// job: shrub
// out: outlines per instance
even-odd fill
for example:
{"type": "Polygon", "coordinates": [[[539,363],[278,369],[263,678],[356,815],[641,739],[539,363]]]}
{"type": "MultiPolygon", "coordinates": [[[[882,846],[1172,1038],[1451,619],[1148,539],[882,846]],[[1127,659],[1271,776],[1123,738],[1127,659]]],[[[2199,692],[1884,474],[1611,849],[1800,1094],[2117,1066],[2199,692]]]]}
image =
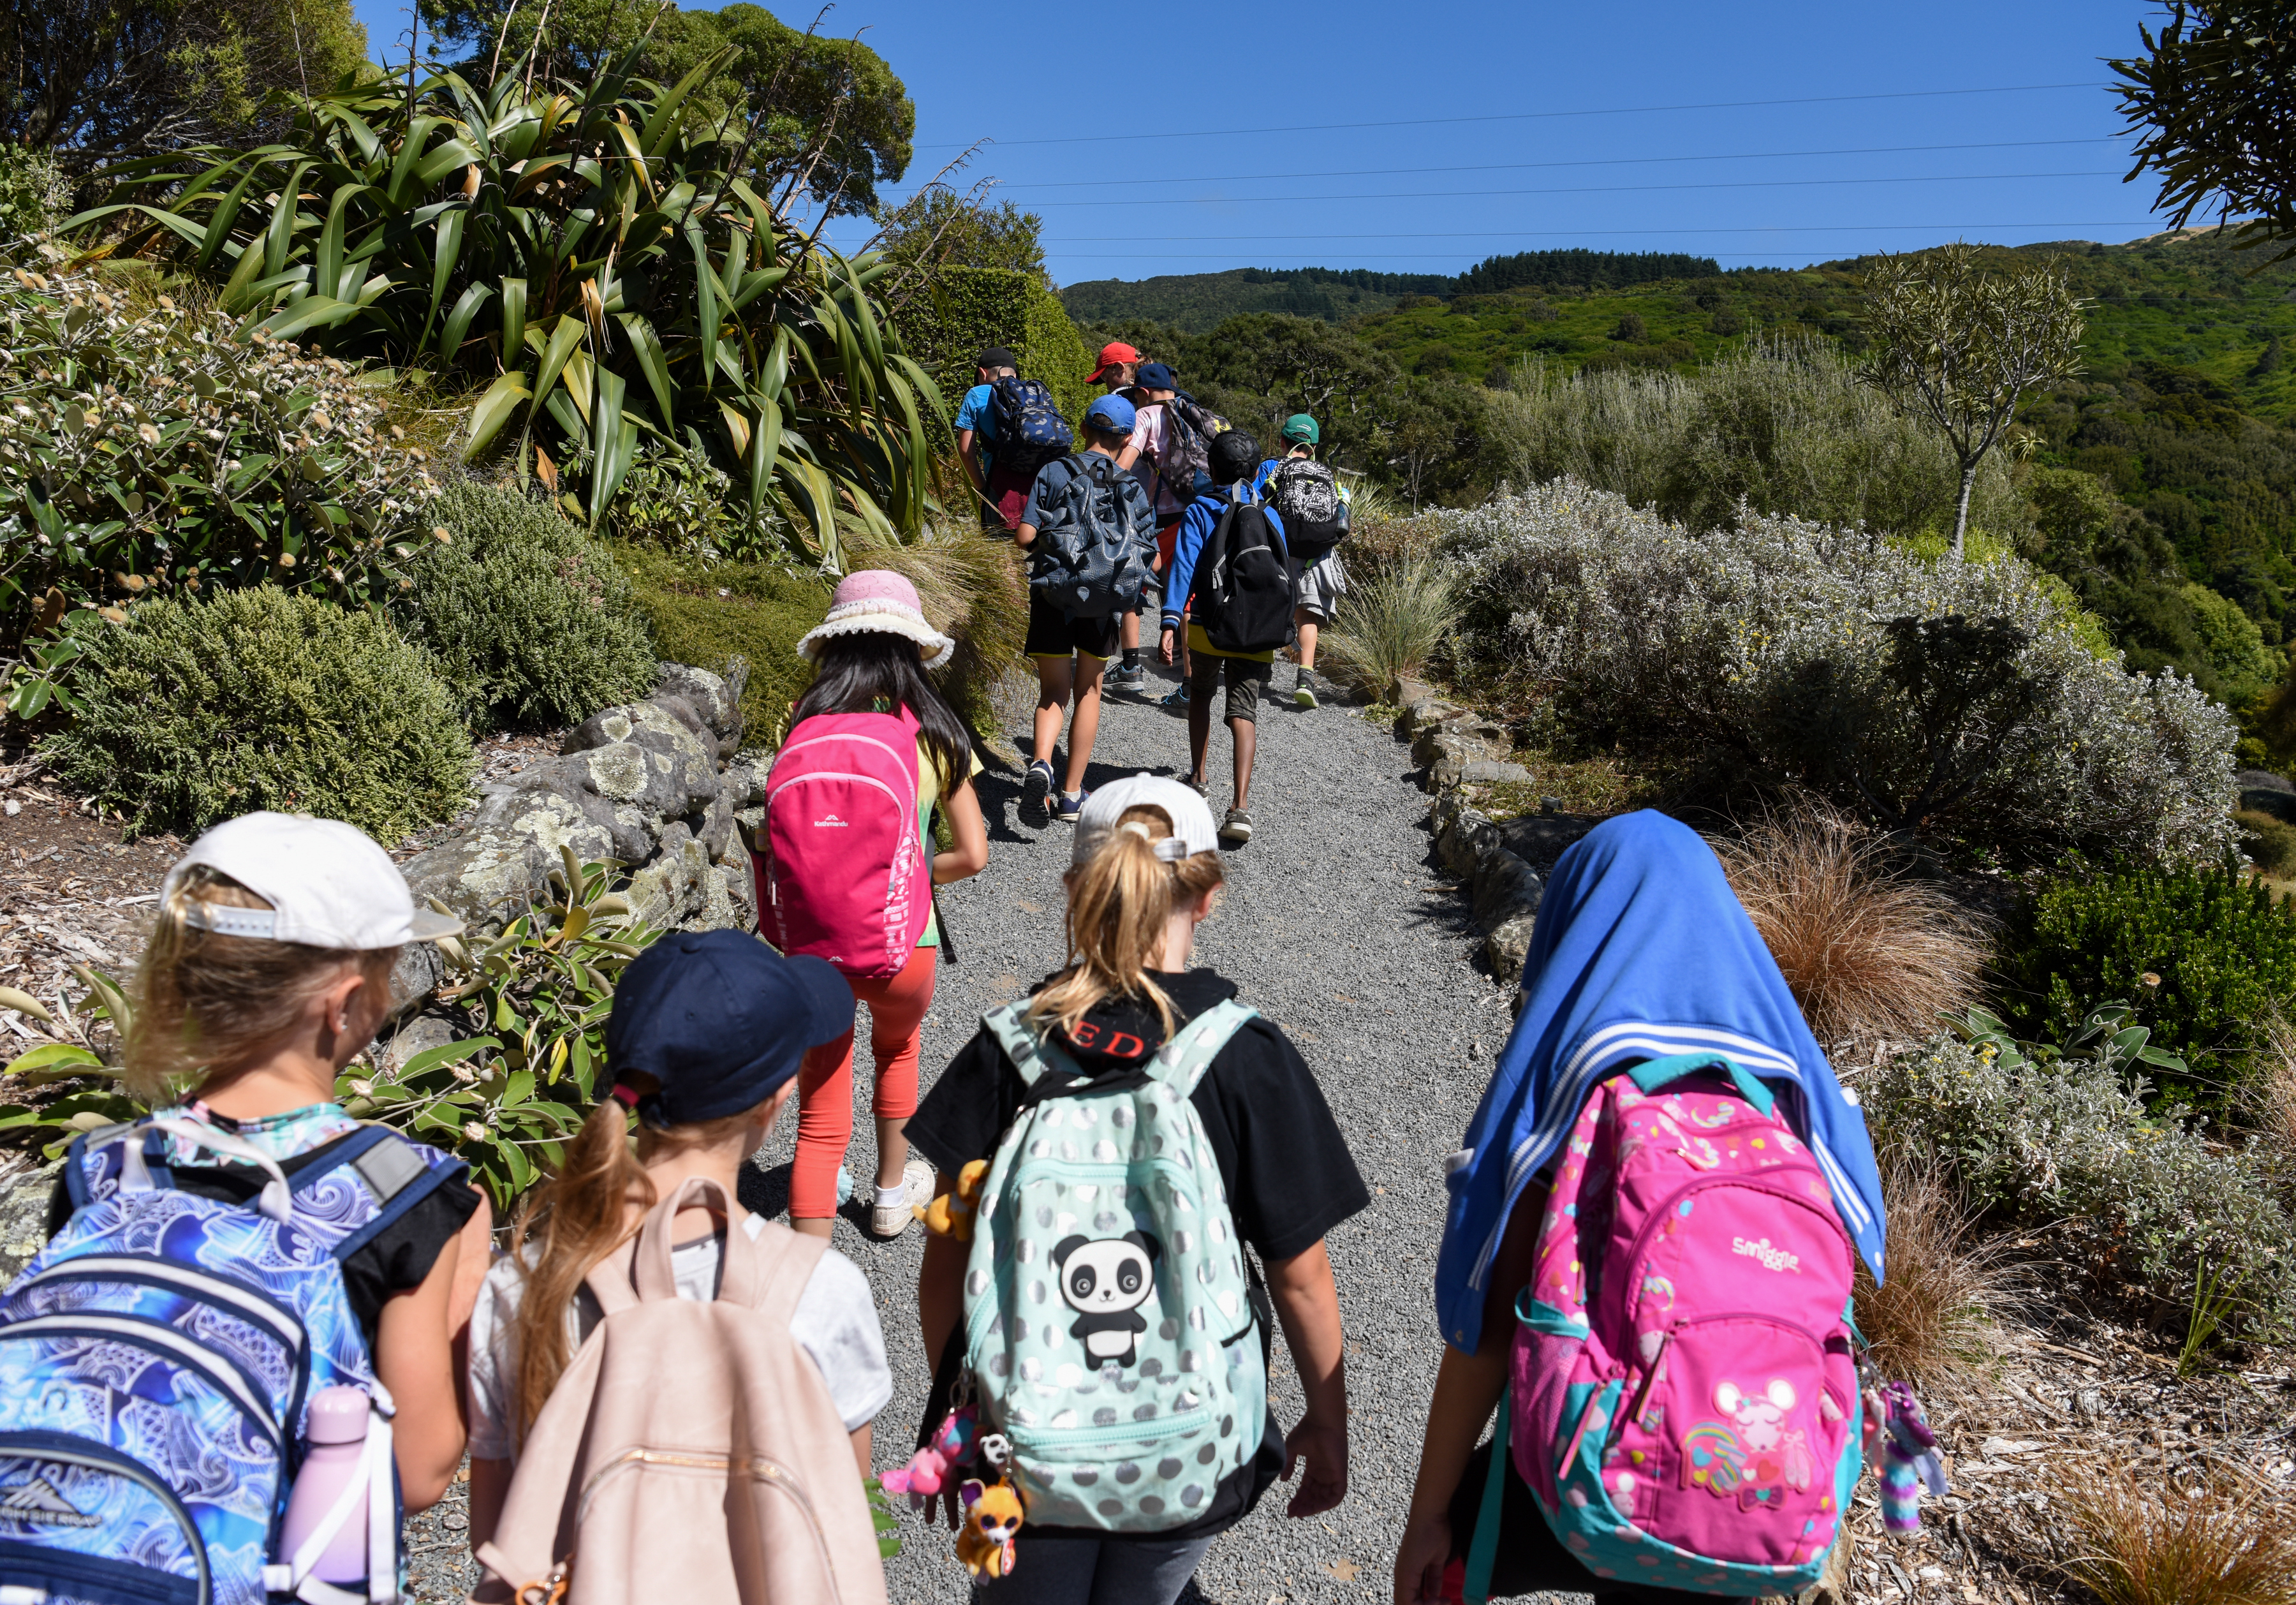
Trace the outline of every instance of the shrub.
{"type": "Polygon", "coordinates": [[[378,601],[399,589],[406,561],[433,527],[426,506],[437,491],[419,452],[393,445],[373,381],[337,360],[307,358],[287,342],[234,340],[232,318],[184,307],[143,286],[111,287],[83,273],[0,276],[7,405],[0,424],[0,645],[20,640],[37,605],[53,587],[71,607],[266,583],[314,589],[344,602],[378,601]]]}
{"type": "Polygon", "coordinates": [[[1937,885],[1891,871],[1880,842],[1854,821],[1823,803],[1807,802],[1767,818],[1736,839],[1715,843],[1734,889],[1756,925],[1818,1040],[1830,1045],[1926,1036],[1940,1017],[1970,1008],[1989,950],[1978,926],[1937,885]]]}
{"type": "Polygon", "coordinates": [[[1420,678],[1440,643],[1458,622],[1461,580],[1453,564],[1431,554],[1370,566],[1353,581],[1336,621],[1320,632],[1318,643],[1328,672],[1365,696],[1381,696],[1397,678],[1420,678]]]}
{"type": "Polygon", "coordinates": [[[2015,1302],[2003,1245],[1974,1242],[1976,1222],[1947,1179],[1931,1167],[1898,1157],[1886,1167],[1883,1188],[1887,1211],[1887,1280],[1876,1286],[1861,1260],[1856,1268],[1855,1306],[1857,1322],[1869,1343],[1875,1367],[1882,1376],[1913,1382],[1934,1396],[1982,1370],[1997,1346],[1993,1313],[2015,1302]]]}
{"type": "Polygon", "coordinates": [[[1462,675],[1513,694],[1550,700],[1565,727],[1589,744],[1628,742],[1704,761],[1723,781],[1771,790],[1796,782],[1893,825],[2038,860],[2076,847],[2147,858],[2211,856],[2231,842],[2233,720],[2178,675],[2136,675],[2095,654],[2056,591],[2019,558],[1931,563],[1865,532],[1751,514],[1736,528],[1700,536],[1567,479],[1443,517],[1448,551],[1466,572],[1466,614],[1454,652],[1462,675]]]}
{"type": "MultiPolygon", "coordinates": [[[[2053,1504],[2065,1516],[2055,1569],[2105,1605],[2296,1605],[2296,1531],[2284,1494],[2265,1483],[2226,1488],[2185,1487],[2172,1479],[2116,1462],[2082,1458],[2056,1467],[2048,1478],[2053,1504]]],[[[2219,1484],[2245,1475],[2229,1464],[2217,1469],[2219,1484]]]]}
{"type": "Polygon", "coordinates": [[[909,350],[933,379],[951,408],[973,382],[976,355],[987,345],[1006,346],[1020,358],[1020,374],[1047,384],[1064,416],[1076,424],[1098,391],[1085,379],[1095,366],[1090,350],[1060,300],[1032,274],[1001,268],[955,267],[938,268],[892,316],[909,350]]]}
{"type": "Polygon", "coordinates": [[[474,484],[459,484],[442,497],[433,512],[454,539],[420,555],[398,613],[410,637],[426,646],[472,726],[557,727],[577,723],[599,708],[641,696],[652,686],[657,661],[627,579],[607,548],[547,506],[538,506],[515,492],[474,484]]]}
{"type": "Polygon", "coordinates": [[[2284,876],[2296,869],[2296,827],[2273,815],[2253,811],[2235,811],[2234,820],[2240,833],[2240,849],[2260,868],[2271,874],[2284,876]]]}
{"type": "Polygon", "coordinates": [[[2296,906],[2236,869],[2229,857],[2221,868],[2128,868],[2103,874],[2079,868],[2046,886],[2004,953],[2005,1017],[2022,1037],[2054,1037],[2079,1025],[2086,998],[2129,999],[2137,1022],[2152,1029],[2158,1046],[2187,1060],[2194,1073],[2192,1082],[2171,1077],[2163,1091],[2217,1105],[2254,1069],[2264,1020],[2296,1000],[2296,906]]]}
{"type": "Polygon", "coordinates": [[[70,201],[71,185],[51,152],[8,143],[0,146],[0,250],[47,232],[64,214],[70,201]]]}
{"type": "Polygon", "coordinates": [[[701,448],[650,441],[642,449],[617,493],[609,524],[615,539],[651,544],[669,551],[714,556],[739,545],[742,521],[734,506],[734,488],[730,475],[714,465],[701,448]]]}
{"type": "Polygon", "coordinates": [[[1941,1163],[1973,1206],[2058,1230],[2087,1277],[2109,1293],[2135,1293],[2155,1319],[2183,1324],[2211,1275],[2235,1303],[2230,1330],[2260,1332],[2296,1317],[2296,1223],[2264,1185],[2263,1165],[2252,1148],[2215,1147],[2180,1112],[2148,1113],[2144,1081],[2076,1062],[2052,1066],[1946,1038],[1890,1060],[1864,1089],[1866,1115],[1883,1158],[1941,1163]]]}
{"type": "Polygon", "coordinates": [[[386,843],[452,815],[464,803],[472,752],[449,693],[419,648],[402,639],[380,613],[344,610],[319,597],[266,587],[192,602],[160,600],[137,605],[122,624],[94,638],[81,681],[81,713],[75,727],[46,741],[43,748],[70,786],[124,815],[130,831],[197,830],[223,819],[265,808],[344,819],[386,843]]]}
{"type": "Polygon", "coordinates": [[[652,547],[621,542],[613,552],[632,582],[634,598],[663,658],[723,673],[734,654],[747,658],[750,670],[742,700],[746,743],[767,743],[786,722],[791,704],[811,681],[811,669],[795,653],[795,642],[822,620],[829,606],[832,582],[817,574],[774,564],[673,555],[652,547]]]}

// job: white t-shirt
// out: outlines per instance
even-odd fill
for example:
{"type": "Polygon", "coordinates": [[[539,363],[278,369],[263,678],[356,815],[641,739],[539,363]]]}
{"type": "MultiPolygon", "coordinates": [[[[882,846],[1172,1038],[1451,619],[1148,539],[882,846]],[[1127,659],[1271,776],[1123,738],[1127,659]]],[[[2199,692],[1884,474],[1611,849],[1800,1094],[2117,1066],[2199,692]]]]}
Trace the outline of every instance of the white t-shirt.
{"type": "Polygon", "coordinates": [[[1152,403],[1137,409],[1130,442],[1140,449],[1132,472],[1151,496],[1159,524],[1168,523],[1184,510],[1183,492],[1193,487],[1175,488],[1165,482],[1160,473],[1161,460],[1168,445],[1167,407],[1161,403],[1152,403]]]}
{"type": "MultiPolygon", "coordinates": [[[[867,1424],[890,1401],[892,1380],[872,1291],[861,1271],[834,1249],[825,1251],[795,1306],[791,1334],[815,1362],[849,1432],[867,1424]]],[[[521,1266],[506,1255],[489,1269],[471,1318],[469,1354],[470,1455],[478,1459],[514,1460],[512,1432],[517,1357],[513,1318],[525,1285],[521,1266]]],[[[672,1247],[672,1266],[678,1296],[701,1302],[715,1297],[721,1258],[721,1238],[712,1236],[672,1247]]],[[[578,1346],[600,1322],[603,1314],[586,1286],[579,1288],[568,1311],[570,1337],[578,1346]]],[[[742,1223],[752,1239],[761,1234],[765,1217],[751,1214],[742,1223]]]]}

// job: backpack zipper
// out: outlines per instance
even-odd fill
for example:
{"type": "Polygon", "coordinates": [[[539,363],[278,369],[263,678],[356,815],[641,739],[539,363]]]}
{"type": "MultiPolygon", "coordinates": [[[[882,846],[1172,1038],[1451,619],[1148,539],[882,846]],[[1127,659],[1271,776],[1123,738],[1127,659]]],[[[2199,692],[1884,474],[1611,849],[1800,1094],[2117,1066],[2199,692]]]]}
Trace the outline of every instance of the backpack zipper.
{"type": "Polygon", "coordinates": [[[742,1477],[780,1491],[793,1502],[803,1517],[824,1575],[830,1579],[832,1599],[843,1598],[816,1510],[802,1486],[787,1468],[766,1456],[744,1457],[636,1446],[623,1452],[591,1475],[583,1486],[573,1521],[578,1531],[597,1491],[609,1478],[631,1469],[658,1468],[676,1471],[702,1471],[728,1477],[742,1477]]]}

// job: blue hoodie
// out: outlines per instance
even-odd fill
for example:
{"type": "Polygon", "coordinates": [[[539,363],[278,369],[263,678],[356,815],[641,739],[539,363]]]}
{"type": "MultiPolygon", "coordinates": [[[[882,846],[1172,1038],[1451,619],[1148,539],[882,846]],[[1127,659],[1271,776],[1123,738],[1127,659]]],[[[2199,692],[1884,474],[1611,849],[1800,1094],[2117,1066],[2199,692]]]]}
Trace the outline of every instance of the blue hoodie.
{"type": "Polygon", "coordinates": [[[1595,1084],[1644,1059],[1699,1051],[1724,1054],[1782,1092],[1781,1105],[1826,1173],[1841,1222],[1879,1281],[1883,1262],[1883,1212],[1878,1173],[1861,1111],[1842,1091],[1766,945],[1729,885],[1711,849],[1689,827],[1652,811],[1608,819],[1562,855],[1538,910],[1522,986],[1526,999],[1448,1177],[1448,1213],[1437,1269],[1437,1306],[1445,1340],[1471,1354],[1480,1339],[1489,1272],[1514,1205],[1562,1142],[1595,1084]]]}
{"type": "MultiPolygon", "coordinates": [[[[1172,564],[1163,578],[1161,628],[1177,631],[1185,605],[1193,590],[1196,567],[1207,540],[1230,505],[1255,504],[1258,498],[1240,486],[1216,489],[1198,496],[1185,509],[1176,538],[1172,564]]],[[[1262,508],[1280,546],[1284,539],[1281,520],[1273,509],[1262,508]]]]}

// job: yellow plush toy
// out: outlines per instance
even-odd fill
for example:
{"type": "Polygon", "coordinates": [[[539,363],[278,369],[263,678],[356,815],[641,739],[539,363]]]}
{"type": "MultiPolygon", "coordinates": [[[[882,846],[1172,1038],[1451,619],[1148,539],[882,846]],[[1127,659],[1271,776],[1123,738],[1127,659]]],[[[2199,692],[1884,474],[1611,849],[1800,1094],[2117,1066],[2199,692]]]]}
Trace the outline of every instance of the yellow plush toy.
{"type": "Polygon", "coordinates": [[[972,1238],[979,1194],[989,1168],[988,1161],[976,1159],[962,1167],[953,1192],[936,1196],[929,1204],[912,1206],[914,1214],[923,1222],[930,1233],[965,1243],[972,1238]]]}
{"type": "Polygon", "coordinates": [[[996,1578],[1011,1574],[1015,1563],[1014,1538],[1023,1520],[1023,1506],[1016,1491],[1005,1481],[985,1485],[976,1478],[964,1483],[960,1494],[966,1514],[956,1541],[956,1556],[976,1577],[996,1578]]]}

